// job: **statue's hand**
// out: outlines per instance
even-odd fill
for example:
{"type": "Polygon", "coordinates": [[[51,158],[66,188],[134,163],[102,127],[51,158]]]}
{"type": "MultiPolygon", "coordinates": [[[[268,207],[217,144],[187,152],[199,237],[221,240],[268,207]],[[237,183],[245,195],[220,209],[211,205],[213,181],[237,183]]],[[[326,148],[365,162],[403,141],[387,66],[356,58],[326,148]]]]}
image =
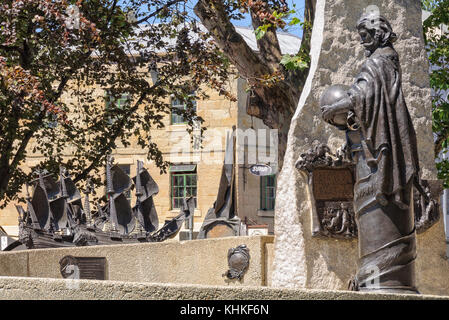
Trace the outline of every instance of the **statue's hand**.
{"type": "Polygon", "coordinates": [[[321,108],[322,116],[325,121],[328,122],[332,122],[333,118],[335,114],[335,108],[332,108],[334,107],[330,105],[326,105],[322,107],[321,108]]]}

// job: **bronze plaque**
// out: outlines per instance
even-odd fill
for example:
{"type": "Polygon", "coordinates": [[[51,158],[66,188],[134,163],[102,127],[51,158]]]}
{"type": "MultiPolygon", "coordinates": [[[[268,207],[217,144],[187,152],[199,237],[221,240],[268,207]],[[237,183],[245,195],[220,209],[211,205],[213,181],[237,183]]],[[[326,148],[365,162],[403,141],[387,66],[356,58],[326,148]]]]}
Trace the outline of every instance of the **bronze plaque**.
{"type": "Polygon", "coordinates": [[[355,216],[352,201],[321,201],[316,201],[316,212],[320,227],[314,235],[318,235],[319,234],[324,236],[342,239],[354,238],[357,237],[357,228],[355,220],[355,216]]]}
{"type": "Polygon", "coordinates": [[[233,229],[229,226],[225,224],[222,224],[218,223],[209,230],[206,235],[207,238],[217,238],[226,237],[235,236],[235,233],[233,229]]]}
{"type": "Polygon", "coordinates": [[[81,257],[65,256],[59,261],[60,265],[60,271],[63,278],[78,279],[105,280],[106,280],[106,258],[102,257],[81,257]]]}
{"type": "Polygon", "coordinates": [[[353,177],[350,169],[345,168],[343,169],[315,169],[313,172],[313,193],[315,200],[353,200],[353,187],[354,189],[353,177]]]}

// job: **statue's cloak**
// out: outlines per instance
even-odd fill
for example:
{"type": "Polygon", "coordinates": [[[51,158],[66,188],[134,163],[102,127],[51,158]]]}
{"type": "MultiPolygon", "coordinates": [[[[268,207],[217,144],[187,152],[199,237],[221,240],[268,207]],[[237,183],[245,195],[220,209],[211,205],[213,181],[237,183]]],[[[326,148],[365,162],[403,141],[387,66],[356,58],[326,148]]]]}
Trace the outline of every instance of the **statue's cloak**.
{"type": "Polygon", "coordinates": [[[419,169],[418,155],[416,147],[416,136],[412,121],[403,95],[401,83],[401,71],[397,52],[391,47],[378,48],[365,62],[355,82],[348,92],[353,102],[354,112],[360,125],[360,130],[364,137],[362,141],[362,147],[365,154],[367,163],[375,177],[376,198],[383,196],[404,208],[410,204],[410,195],[404,194],[404,188],[418,175],[419,169]]]}

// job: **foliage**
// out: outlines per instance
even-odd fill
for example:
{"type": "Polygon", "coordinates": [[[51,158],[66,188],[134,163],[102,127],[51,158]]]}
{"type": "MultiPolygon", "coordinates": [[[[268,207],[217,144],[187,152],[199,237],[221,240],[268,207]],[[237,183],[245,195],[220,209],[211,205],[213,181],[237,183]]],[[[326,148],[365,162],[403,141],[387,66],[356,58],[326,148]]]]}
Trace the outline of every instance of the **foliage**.
{"type": "Polygon", "coordinates": [[[152,160],[164,171],[167,165],[158,147],[151,139],[151,129],[164,127],[163,117],[171,111],[170,97],[184,101],[188,107],[182,112],[192,129],[194,122],[203,123],[192,109],[191,92],[195,90],[196,98],[205,98],[204,86],[208,86],[232,98],[226,88],[228,62],[214,45],[207,32],[201,31],[188,14],[183,0],[3,0],[0,4],[0,206],[5,206],[9,201],[18,199],[18,194],[24,182],[32,176],[20,167],[31,152],[42,155],[46,159],[37,166],[57,174],[60,163],[68,168],[77,183],[92,175],[95,183],[100,183],[99,169],[103,166],[106,154],[111,153],[120,143],[127,148],[133,135],[137,138],[138,146],[148,151],[148,159],[152,160]],[[128,102],[119,106],[113,102],[125,96],[128,102]],[[157,71],[157,82],[152,82],[149,71],[157,71]]]}
{"type": "MultiPolygon", "coordinates": [[[[297,16],[298,12],[296,8],[296,4],[293,4],[291,10],[285,1],[274,1],[271,4],[268,2],[260,0],[254,1],[241,1],[241,11],[244,12],[251,10],[256,13],[263,24],[259,26],[254,30],[257,41],[258,40],[262,39],[270,28],[279,29],[283,31],[288,31],[290,27],[298,27],[305,28],[306,24],[297,16]]],[[[280,62],[287,70],[304,69],[309,66],[309,58],[308,54],[304,54],[301,52],[295,55],[285,54],[282,58],[280,62]]]]}
{"type": "MultiPolygon", "coordinates": [[[[422,7],[432,13],[430,17],[425,20],[424,25],[424,34],[430,63],[432,67],[430,78],[430,83],[433,90],[432,98],[433,112],[433,130],[436,134],[435,149],[435,156],[437,157],[443,152],[448,151],[449,143],[449,100],[448,96],[449,90],[449,33],[447,27],[449,24],[449,0],[427,0],[422,2],[422,7]]],[[[443,160],[437,164],[439,178],[445,180],[445,188],[449,187],[449,161],[443,160]]]]}

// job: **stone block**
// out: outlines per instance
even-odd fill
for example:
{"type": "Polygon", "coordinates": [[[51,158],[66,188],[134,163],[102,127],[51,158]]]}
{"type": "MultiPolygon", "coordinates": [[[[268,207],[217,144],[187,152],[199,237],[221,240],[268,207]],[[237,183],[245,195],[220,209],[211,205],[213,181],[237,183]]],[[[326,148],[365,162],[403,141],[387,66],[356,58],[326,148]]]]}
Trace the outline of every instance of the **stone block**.
{"type": "MultiPolygon", "coordinates": [[[[345,141],[344,133],[325,123],[321,118],[319,99],[325,88],[334,84],[351,85],[364,59],[364,51],[357,33],[356,24],[362,13],[373,2],[368,0],[354,1],[328,0],[317,0],[315,20],[312,36],[311,61],[310,71],[295,114],[292,118],[283,168],[277,180],[277,188],[275,227],[276,236],[273,281],[275,287],[301,288],[346,289],[349,281],[356,271],[357,251],[357,241],[312,238],[311,203],[306,176],[301,175],[294,165],[301,153],[307,152],[314,143],[325,143],[335,152],[345,141]]],[[[422,12],[419,0],[405,1],[392,1],[383,0],[375,2],[381,12],[391,23],[394,31],[399,38],[395,45],[402,67],[404,96],[417,134],[421,173],[421,178],[432,180],[436,178],[436,173],[433,146],[430,88],[429,81],[429,66],[424,46],[421,19],[422,12]]],[[[448,285],[445,279],[449,265],[447,261],[443,259],[445,239],[441,225],[436,225],[418,237],[416,278],[418,282],[418,290],[427,293],[443,294],[447,292],[448,285]]]]}
{"type": "Polygon", "coordinates": [[[246,286],[259,286],[266,285],[267,271],[265,267],[266,251],[265,245],[274,241],[273,236],[255,236],[253,237],[234,237],[186,241],[180,242],[173,240],[160,243],[153,243],[101,246],[29,250],[4,253],[0,253],[0,276],[23,276],[45,278],[61,278],[59,260],[68,255],[79,257],[106,257],[106,276],[108,280],[139,282],[170,283],[183,283],[213,285],[246,286]],[[250,262],[249,267],[242,280],[230,280],[222,275],[228,270],[227,258],[228,250],[244,243],[250,250],[250,262]]]}

